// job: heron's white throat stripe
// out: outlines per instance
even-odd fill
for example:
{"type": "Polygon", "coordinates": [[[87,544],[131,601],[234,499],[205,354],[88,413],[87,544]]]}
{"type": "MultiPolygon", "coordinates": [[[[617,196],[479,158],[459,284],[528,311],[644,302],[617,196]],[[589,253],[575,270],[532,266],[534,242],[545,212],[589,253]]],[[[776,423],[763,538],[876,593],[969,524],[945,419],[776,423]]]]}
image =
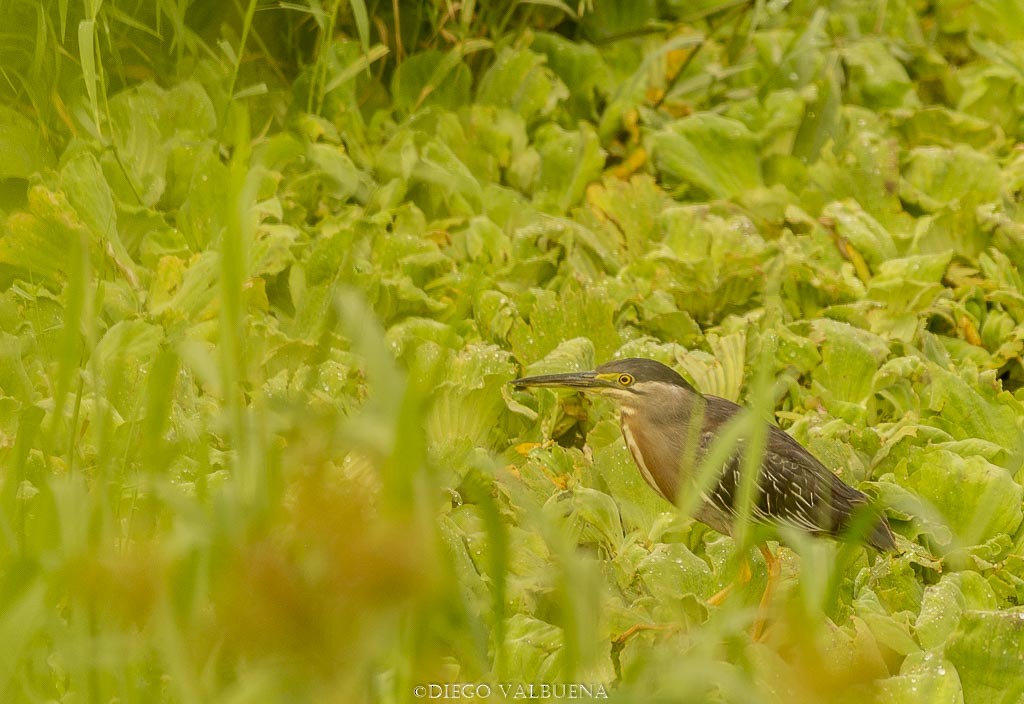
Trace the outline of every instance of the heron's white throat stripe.
{"type": "MultiPolygon", "coordinates": [[[[646,465],[642,454],[632,432],[627,423],[622,423],[621,426],[624,438],[628,448],[642,476],[649,486],[664,498],[666,498],[661,489],[655,481],[650,471],[646,465]]],[[[623,407],[622,411],[627,410],[623,407]]]]}

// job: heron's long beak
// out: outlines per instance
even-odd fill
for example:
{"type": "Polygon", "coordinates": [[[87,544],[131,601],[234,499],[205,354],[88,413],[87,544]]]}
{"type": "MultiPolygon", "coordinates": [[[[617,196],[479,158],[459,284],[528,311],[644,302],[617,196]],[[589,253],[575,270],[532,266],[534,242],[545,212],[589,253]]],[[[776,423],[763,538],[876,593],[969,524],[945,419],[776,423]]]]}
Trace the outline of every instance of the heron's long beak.
{"type": "Polygon", "coordinates": [[[527,387],[555,387],[589,389],[602,388],[607,386],[607,382],[599,377],[595,371],[568,373],[536,376],[517,379],[510,382],[515,386],[520,388],[527,387]]]}

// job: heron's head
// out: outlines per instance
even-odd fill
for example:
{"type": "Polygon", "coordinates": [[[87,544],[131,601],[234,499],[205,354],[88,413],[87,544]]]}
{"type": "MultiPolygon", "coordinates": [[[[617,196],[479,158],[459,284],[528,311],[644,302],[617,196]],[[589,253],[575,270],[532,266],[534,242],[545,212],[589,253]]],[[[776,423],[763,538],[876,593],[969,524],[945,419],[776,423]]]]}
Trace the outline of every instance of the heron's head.
{"type": "Polygon", "coordinates": [[[681,391],[698,393],[684,378],[671,368],[655,360],[640,358],[627,358],[606,363],[591,371],[537,376],[517,379],[510,383],[517,387],[545,387],[568,388],[597,393],[611,397],[623,406],[632,407],[655,403],[660,399],[676,398],[681,391]]]}

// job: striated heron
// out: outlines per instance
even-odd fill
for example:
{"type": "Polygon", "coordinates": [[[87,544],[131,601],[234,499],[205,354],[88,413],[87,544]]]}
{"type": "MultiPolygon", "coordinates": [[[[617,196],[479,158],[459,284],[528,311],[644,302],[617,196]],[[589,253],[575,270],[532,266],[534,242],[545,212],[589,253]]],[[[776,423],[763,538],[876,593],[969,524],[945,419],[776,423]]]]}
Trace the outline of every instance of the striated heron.
{"type": "MultiPolygon", "coordinates": [[[[702,491],[694,517],[719,532],[730,536],[739,513],[738,501],[743,461],[743,449],[737,447],[704,490],[698,484],[698,470],[721,426],[743,410],[741,406],[722,398],[701,394],[670,367],[650,359],[632,358],[608,362],[591,371],[520,378],[511,382],[518,387],[560,387],[596,392],[612,398],[619,405],[621,430],[629,450],[643,478],[657,493],[674,504],[681,491],[702,491]]],[[[856,530],[858,513],[869,509],[869,497],[844,483],[798,442],[776,426],[769,424],[749,517],[755,524],[772,529],[783,525],[811,534],[838,538],[856,530]]],[[[895,550],[895,539],[885,518],[873,513],[865,536],[866,542],[879,551],[895,550]]],[[[769,600],[778,571],[778,562],[763,542],[758,542],[769,572],[761,607],[769,600]]],[[[713,604],[721,602],[732,587],[727,587],[707,601],[713,604]]],[[[744,563],[743,581],[749,579],[749,570],[744,563]]]]}

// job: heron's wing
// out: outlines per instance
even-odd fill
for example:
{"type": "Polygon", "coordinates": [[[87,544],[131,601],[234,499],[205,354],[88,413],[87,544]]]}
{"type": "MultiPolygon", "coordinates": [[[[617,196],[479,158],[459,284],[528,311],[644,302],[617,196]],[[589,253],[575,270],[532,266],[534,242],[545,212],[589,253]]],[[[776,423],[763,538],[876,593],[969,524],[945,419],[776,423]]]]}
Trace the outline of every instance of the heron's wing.
{"type": "MultiPolygon", "coordinates": [[[[751,509],[751,517],[758,522],[773,524],[788,524],[806,532],[836,535],[844,529],[856,508],[868,503],[868,497],[843,482],[794,439],[777,427],[769,425],[764,452],[758,472],[757,489],[751,509]]],[[[723,467],[718,483],[705,493],[705,499],[721,510],[737,515],[744,456],[742,442],[723,467]]],[[[736,413],[740,407],[724,399],[708,396],[708,413],[712,428],[736,413]]],[[[707,450],[715,436],[706,426],[701,439],[702,449],[707,450]]]]}

